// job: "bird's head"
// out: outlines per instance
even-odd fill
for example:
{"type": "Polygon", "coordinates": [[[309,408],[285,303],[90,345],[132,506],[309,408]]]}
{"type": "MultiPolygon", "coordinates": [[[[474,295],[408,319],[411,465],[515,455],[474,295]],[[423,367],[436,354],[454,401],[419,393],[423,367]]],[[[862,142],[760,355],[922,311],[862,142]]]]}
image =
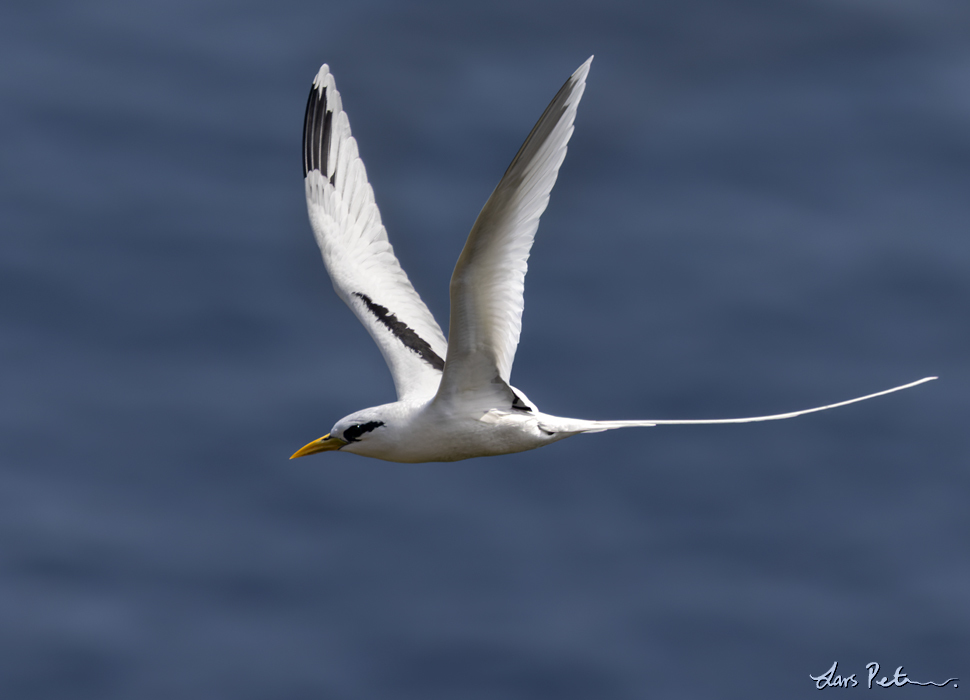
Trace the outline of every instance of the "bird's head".
{"type": "Polygon", "coordinates": [[[356,452],[358,447],[362,445],[385,426],[385,421],[376,408],[356,412],[339,420],[328,434],[306,445],[292,455],[290,459],[320,452],[344,449],[349,452],[356,452]]]}

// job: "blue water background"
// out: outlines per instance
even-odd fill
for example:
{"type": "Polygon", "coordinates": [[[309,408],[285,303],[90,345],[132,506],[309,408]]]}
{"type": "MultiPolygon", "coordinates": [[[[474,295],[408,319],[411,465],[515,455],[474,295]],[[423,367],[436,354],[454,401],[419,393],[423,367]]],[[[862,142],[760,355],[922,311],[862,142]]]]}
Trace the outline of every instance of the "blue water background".
{"type": "Polygon", "coordinates": [[[512,698],[818,698],[810,679],[833,664],[865,683],[865,663],[901,666],[917,681],[963,677],[959,691],[909,687],[880,693],[954,698],[970,681],[970,440],[966,431],[970,374],[970,4],[960,0],[658,0],[651,2],[256,1],[4,2],[0,19],[0,697],[13,699],[512,698]],[[940,381],[861,405],[781,423],[630,430],[578,437],[535,452],[451,464],[395,465],[338,454],[287,462],[288,455],[353,410],[394,399],[392,383],[373,342],[332,292],[307,222],[300,168],[300,136],[308,85],[322,61],[331,64],[396,251],[433,313],[446,326],[448,277],[476,214],[548,100],[588,55],[596,54],[568,153],[530,260],[523,334],[512,378],[544,411],[588,418],[707,418],[772,413],[836,401],[938,373],[940,381]]]}

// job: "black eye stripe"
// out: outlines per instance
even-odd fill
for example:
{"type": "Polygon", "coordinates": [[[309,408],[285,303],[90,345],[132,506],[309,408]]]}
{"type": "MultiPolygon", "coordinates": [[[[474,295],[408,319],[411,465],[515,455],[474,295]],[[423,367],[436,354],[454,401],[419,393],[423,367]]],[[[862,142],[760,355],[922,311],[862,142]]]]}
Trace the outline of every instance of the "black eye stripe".
{"type": "Polygon", "coordinates": [[[364,424],[356,424],[346,429],[343,434],[344,439],[348,442],[353,442],[358,441],[360,436],[365,433],[369,432],[385,424],[381,421],[372,421],[364,424]]]}

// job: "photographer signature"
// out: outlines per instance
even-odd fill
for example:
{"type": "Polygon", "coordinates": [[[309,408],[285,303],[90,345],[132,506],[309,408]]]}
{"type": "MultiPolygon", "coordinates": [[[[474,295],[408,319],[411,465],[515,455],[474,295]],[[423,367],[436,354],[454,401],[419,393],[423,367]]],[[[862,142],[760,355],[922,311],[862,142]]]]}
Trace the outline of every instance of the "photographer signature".
{"type": "MultiPolygon", "coordinates": [[[[956,678],[951,678],[941,683],[930,681],[922,682],[911,680],[902,670],[904,666],[898,666],[892,678],[886,676],[874,681],[879,672],[880,666],[877,662],[871,662],[866,665],[867,675],[867,686],[870,690],[874,684],[881,687],[901,687],[908,684],[923,686],[945,687],[952,682],[954,688],[958,687],[956,678]]],[[[816,682],[816,688],[821,689],[828,687],[856,687],[859,683],[854,673],[848,676],[843,676],[836,673],[838,665],[837,660],[826,672],[818,676],[809,675],[811,679],[816,682]]]]}

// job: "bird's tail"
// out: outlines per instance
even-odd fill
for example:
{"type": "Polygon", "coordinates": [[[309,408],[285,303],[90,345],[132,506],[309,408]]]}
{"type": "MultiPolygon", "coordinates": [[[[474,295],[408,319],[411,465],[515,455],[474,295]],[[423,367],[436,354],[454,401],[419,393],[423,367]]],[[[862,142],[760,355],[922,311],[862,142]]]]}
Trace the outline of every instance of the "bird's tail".
{"type": "Polygon", "coordinates": [[[604,421],[570,420],[569,425],[563,432],[590,433],[626,427],[647,427],[661,425],[692,425],[715,424],[746,423],[787,419],[810,413],[823,411],[863,401],[916,386],[937,379],[937,377],[927,377],[917,381],[871,394],[828,405],[786,413],[762,416],[739,418],[718,419],[656,420],[626,420],[604,421]]]}

